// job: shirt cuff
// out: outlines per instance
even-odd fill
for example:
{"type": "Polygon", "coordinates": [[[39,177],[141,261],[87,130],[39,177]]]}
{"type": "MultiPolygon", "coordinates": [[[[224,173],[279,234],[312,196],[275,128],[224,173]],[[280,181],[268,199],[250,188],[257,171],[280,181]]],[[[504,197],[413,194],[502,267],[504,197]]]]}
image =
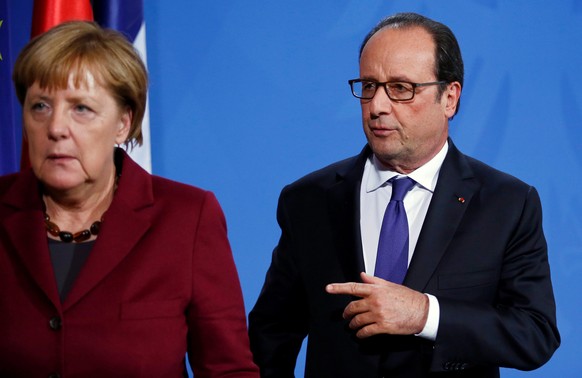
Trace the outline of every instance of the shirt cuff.
{"type": "Polygon", "coordinates": [[[425,293],[429,300],[429,306],[427,320],[425,325],[422,331],[414,336],[416,336],[433,341],[436,340],[437,332],[440,319],[440,308],[439,303],[436,297],[432,295],[425,293]]]}

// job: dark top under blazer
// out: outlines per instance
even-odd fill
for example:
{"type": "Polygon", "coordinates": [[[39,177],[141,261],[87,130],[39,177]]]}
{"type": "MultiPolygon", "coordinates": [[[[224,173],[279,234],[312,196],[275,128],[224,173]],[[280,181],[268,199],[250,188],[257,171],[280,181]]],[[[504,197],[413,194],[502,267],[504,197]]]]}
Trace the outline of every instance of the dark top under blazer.
{"type": "Polygon", "coordinates": [[[308,335],[305,378],[426,377],[472,377],[499,377],[499,366],[532,370],[545,363],[559,345],[560,339],[556,326],[555,305],[551,282],[539,197],[535,188],[460,153],[449,139],[449,150],[442,166],[439,177],[404,284],[412,289],[435,295],[440,302],[440,321],[436,341],[432,342],[415,336],[379,336],[358,340],[342,318],[343,309],[353,299],[348,296],[326,294],[325,285],[335,282],[359,281],[359,272],[364,271],[359,220],[360,185],[365,161],[372,154],[368,146],[357,156],[337,163],[309,175],[284,188],[280,196],[277,217],[282,233],[259,298],[249,317],[252,350],[263,377],[292,378],[297,354],[303,339],[308,335]]]}
{"type": "Polygon", "coordinates": [[[105,214],[101,230],[89,257],[64,302],[60,302],[49,255],[39,183],[30,171],[0,178],[0,377],[48,377],[52,372],[67,377],[182,377],[185,372],[184,353],[189,352],[190,363],[197,377],[259,377],[249,349],[242,295],[227,237],[225,220],[216,198],[209,192],[148,174],[119,149],[122,156],[122,170],[113,202],[105,214]]]}

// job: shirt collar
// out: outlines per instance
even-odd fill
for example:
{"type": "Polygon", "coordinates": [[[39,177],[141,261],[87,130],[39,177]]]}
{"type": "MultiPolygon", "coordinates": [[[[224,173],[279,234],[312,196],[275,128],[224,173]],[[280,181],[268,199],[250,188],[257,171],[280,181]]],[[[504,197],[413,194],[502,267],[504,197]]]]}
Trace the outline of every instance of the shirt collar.
{"type": "Polygon", "coordinates": [[[376,190],[381,187],[386,185],[387,181],[396,176],[407,176],[413,179],[416,183],[430,192],[434,192],[438,177],[439,172],[448,150],[448,140],[436,155],[426,163],[414,171],[407,175],[403,175],[397,172],[386,169],[373,153],[366,163],[369,169],[366,181],[366,192],[371,192],[376,190]]]}

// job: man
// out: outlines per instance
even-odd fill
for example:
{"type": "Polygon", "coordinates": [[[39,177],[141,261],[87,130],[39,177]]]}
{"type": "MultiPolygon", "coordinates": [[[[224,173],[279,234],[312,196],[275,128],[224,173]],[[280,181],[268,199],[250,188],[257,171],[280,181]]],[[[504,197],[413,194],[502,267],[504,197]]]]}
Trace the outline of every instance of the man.
{"type": "Polygon", "coordinates": [[[333,164],[286,187],[281,194],[277,216],[282,233],[258,301],[250,315],[251,346],[263,377],[292,377],[301,341],[308,336],[305,377],[499,377],[499,366],[528,370],[542,366],[561,343],[556,325],[555,310],[539,197],[534,188],[461,153],[448,136],[448,123],[458,110],[463,80],[463,65],[458,43],[448,27],[419,15],[406,13],[388,17],[367,35],[360,51],[360,79],[351,80],[352,93],[361,100],[363,128],[369,143],[358,156],[333,164]],[[400,224],[404,218],[404,227],[384,228],[384,223],[400,224]],[[402,192],[404,199],[389,200],[393,192],[402,192]],[[402,244],[385,248],[386,243],[402,239],[402,244]],[[401,182],[409,182],[407,189],[397,189],[401,182]],[[404,271],[398,273],[398,256],[404,271]]]}

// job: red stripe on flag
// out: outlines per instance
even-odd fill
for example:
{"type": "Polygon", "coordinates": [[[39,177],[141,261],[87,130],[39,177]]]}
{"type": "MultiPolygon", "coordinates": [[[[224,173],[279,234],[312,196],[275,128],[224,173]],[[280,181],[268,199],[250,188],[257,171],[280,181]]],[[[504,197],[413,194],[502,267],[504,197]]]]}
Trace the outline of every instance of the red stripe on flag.
{"type": "Polygon", "coordinates": [[[54,26],[66,21],[79,20],[93,20],[93,11],[89,0],[35,0],[34,5],[32,23],[32,37],[36,36],[48,30],[54,26]]]}

